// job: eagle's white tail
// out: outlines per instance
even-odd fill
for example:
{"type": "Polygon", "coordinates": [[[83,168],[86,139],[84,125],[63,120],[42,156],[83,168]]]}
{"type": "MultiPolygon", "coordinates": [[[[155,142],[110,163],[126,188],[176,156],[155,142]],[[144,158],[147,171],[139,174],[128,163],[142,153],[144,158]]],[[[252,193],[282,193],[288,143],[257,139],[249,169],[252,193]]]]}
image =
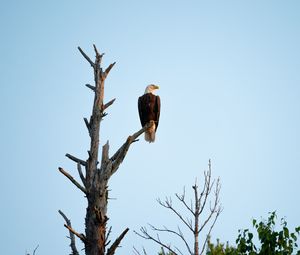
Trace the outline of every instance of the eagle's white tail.
{"type": "Polygon", "coordinates": [[[155,130],[156,126],[154,122],[149,129],[145,131],[145,140],[149,142],[150,143],[155,141],[155,130]]]}

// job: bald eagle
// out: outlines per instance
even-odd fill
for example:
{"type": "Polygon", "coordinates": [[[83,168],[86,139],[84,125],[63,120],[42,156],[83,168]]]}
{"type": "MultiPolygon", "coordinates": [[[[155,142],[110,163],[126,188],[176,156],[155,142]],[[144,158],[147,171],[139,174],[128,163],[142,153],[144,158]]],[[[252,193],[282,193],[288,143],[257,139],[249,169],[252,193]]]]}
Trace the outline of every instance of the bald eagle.
{"type": "Polygon", "coordinates": [[[144,95],[140,96],[138,100],[138,105],[139,115],[142,127],[143,127],[148,123],[151,121],[154,121],[154,123],[149,129],[145,131],[145,140],[149,142],[150,143],[155,141],[155,133],[157,129],[159,123],[160,111],[160,97],[152,93],[156,90],[159,89],[159,86],[152,84],[151,84],[146,87],[144,95]]]}

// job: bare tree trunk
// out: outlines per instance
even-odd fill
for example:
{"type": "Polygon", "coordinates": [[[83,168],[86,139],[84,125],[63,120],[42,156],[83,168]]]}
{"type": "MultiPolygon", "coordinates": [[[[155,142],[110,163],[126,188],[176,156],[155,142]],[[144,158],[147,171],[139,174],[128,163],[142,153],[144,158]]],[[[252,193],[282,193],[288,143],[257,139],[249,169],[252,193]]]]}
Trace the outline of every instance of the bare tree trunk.
{"type": "MultiPolygon", "coordinates": [[[[86,237],[88,241],[85,244],[86,255],[100,255],[105,254],[105,242],[107,215],[107,184],[108,178],[106,179],[100,178],[101,172],[105,170],[101,168],[99,172],[97,168],[98,162],[98,156],[100,133],[100,124],[103,114],[104,83],[107,74],[103,73],[100,64],[103,55],[100,55],[95,48],[96,55],[96,59],[92,66],[94,67],[95,93],[92,115],[88,124],[89,133],[91,138],[89,157],[86,166],[86,183],[88,192],[87,195],[88,204],[85,221],[86,227],[86,237]]],[[[115,64],[111,64],[112,67],[115,64]]]]}
{"type": "Polygon", "coordinates": [[[195,200],[195,204],[194,221],[195,219],[194,226],[194,231],[193,229],[194,235],[194,255],[199,255],[199,225],[200,207],[200,202],[198,196],[198,187],[195,183],[195,185],[191,187],[194,189],[195,200]]]}
{"type": "MultiPolygon", "coordinates": [[[[104,105],[104,86],[106,78],[115,63],[110,64],[103,72],[101,65],[101,61],[104,54],[100,54],[94,44],[96,56],[94,63],[78,46],[80,52],[93,68],[95,85],[86,84],[94,93],[94,100],[92,114],[89,121],[85,117],[84,119],[90,138],[90,149],[88,152],[89,155],[87,160],[81,160],[69,154],[65,154],[68,158],[76,162],[79,175],[82,181],[82,185],[75,180],[70,174],[60,167],[59,171],[63,174],[78,188],[85,194],[88,204],[86,211],[85,226],[85,235],[77,233],[68,223],[64,226],[69,229],[70,234],[77,236],[85,245],[85,251],[86,255],[113,255],[116,249],[129,229],[127,227],[110,246],[106,251],[106,247],[111,243],[108,239],[109,233],[106,233],[106,227],[108,219],[107,214],[108,184],[109,179],[118,169],[126,155],[131,144],[147,129],[151,127],[152,123],[148,124],[137,132],[127,138],[123,145],[117,151],[113,156],[109,157],[109,141],[102,148],[101,164],[99,164],[98,156],[99,154],[100,128],[101,120],[107,115],[104,111],[115,102],[115,98],[104,105]],[[85,169],[86,175],[82,173],[82,165],[85,169]]],[[[72,243],[74,253],[75,243],[72,243]]]]}

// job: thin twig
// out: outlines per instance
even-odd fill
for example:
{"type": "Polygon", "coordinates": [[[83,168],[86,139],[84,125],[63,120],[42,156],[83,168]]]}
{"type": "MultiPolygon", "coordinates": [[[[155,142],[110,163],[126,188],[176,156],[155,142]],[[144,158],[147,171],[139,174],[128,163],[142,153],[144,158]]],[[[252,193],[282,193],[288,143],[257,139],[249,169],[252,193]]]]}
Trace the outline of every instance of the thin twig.
{"type": "Polygon", "coordinates": [[[205,248],[209,237],[210,237],[210,234],[220,214],[222,210],[220,206],[219,208],[216,215],[214,220],[211,226],[207,235],[206,236],[205,243],[204,241],[202,249],[200,253],[201,254],[203,254],[205,248]]]}
{"type": "Polygon", "coordinates": [[[147,240],[151,240],[155,242],[168,250],[173,254],[176,255],[178,255],[174,250],[167,245],[161,241],[160,240],[158,235],[157,234],[157,238],[155,238],[148,233],[146,228],[144,227],[143,227],[139,230],[143,233],[141,234],[135,231],[134,232],[134,233],[143,238],[147,240]]]}
{"type": "MultiPolygon", "coordinates": [[[[136,255],[141,255],[141,254],[133,245],[134,253],[136,255]]],[[[146,255],[147,255],[145,248],[143,248],[143,254],[146,255]]]]}
{"type": "Polygon", "coordinates": [[[187,227],[193,232],[195,231],[193,229],[188,223],[182,216],[178,211],[173,208],[171,200],[167,199],[166,199],[164,203],[160,200],[158,200],[158,203],[162,206],[168,209],[169,209],[174,212],[187,227]]]}
{"type": "Polygon", "coordinates": [[[188,206],[185,200],[185,187],[183,193],[180,197],[177,193],[175,194],[176,196],[179,200],[180,201],[181,201],[188,210],[194,215],[195,215],[194,211],[193,211],[192,207],[188,206]]]}
{"type": "Polygon", "coordinates": [[[164,226],[164,229],[160,229],[155,227],[154,226],[149,224],[151,228],[155,231],[162,232],[168,232],[174,234],[180,238],[184,243],[185,244],[188,251],[191,255],[193,254],[185,238],[184,237],[182,232],[178,226],[178,231],[180,232],[173,231],[175,230],[168,229],[168,228],[164,226]]]}
{"type": "Polygon", "coordinates": [[[217,213],[219,208],[217,209],[219,202],[219,195],[220,189],[219,180],[218,178],[215,191],[215,195],[214,204],[212,208],[210,208],[210,213],[209,215],[202,225],[199,230],[200,233],[206,225],[210,220],[214,213],[217,213]]]}
{"type": "Polygon", "coordinates": [[[34,255],[35,255],[36,250],[38,249],[39,245],[36,245],[38,246],[34,249],[33,254],[34,255]]]}

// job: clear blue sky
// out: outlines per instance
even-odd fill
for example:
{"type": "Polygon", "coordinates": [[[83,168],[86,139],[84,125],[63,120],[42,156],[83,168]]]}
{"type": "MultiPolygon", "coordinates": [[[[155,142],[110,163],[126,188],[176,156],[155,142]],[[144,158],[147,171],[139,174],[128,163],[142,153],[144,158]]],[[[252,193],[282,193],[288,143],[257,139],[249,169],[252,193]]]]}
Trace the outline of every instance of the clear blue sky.
{"type": "Polygon", "coordinates": [[[176,228],[178,221],[156,203],[156,198],[168,196],[181,191],[184,185],[188,191],[197,176],[200,184],[209,159],[212,160],[214,178],[220,176],[222,185],[221,200],[224,209],[212,234],[214,239],[218,237],[233,244],[239,228],[250,227],[252,217],[266,216],[269,211],[277,210],[279,217],[286,217],[291,228],[300,225],[299,217],[300,121],[300,49],[300,1],[257,0],[231,1],[158,1],[11,1],[0,3],[1,51],[0,101],[1,107],[1,183],[0,187],[1,211],[1,254],[24,254],[26,250],[31,252],[39,244],[38,254],[69,254],[69,242],[63,220],[57,212],[60,208],[71,218],[74,228],[79,232],[84,232],[85,198],[56,170],[60,165],[76,177],[76,166],[64,157],[66,152],[86,159],[89,139],[83,120],[91,113],[92,94],[83,84],[93,83],[92,70],[76,49],[79,45],[93,58],[92,43],[96,44],[105,55],[104,65],[117,61],[106,83],[106,100],[117,98],[102,126],[101,143],[109,139],[112,153],[121,145],[126,137],[140,128],[137,111],[137,100],[148,83],[159,83],[162,106],[161,118],[156,142],[150,145],[141,140],[133,145],[125,161],[110,183],[112,201],[109,205],[110,223],[113,227],[112,237],[116,237],[126,226],[131,230],[123,242],[119,254],[132,254],[132,247],[145,247],[152,255],[158,250],[157,246],[138,237],[131,231],[150,223],[159,226],[163,224],[176,228]]]}

